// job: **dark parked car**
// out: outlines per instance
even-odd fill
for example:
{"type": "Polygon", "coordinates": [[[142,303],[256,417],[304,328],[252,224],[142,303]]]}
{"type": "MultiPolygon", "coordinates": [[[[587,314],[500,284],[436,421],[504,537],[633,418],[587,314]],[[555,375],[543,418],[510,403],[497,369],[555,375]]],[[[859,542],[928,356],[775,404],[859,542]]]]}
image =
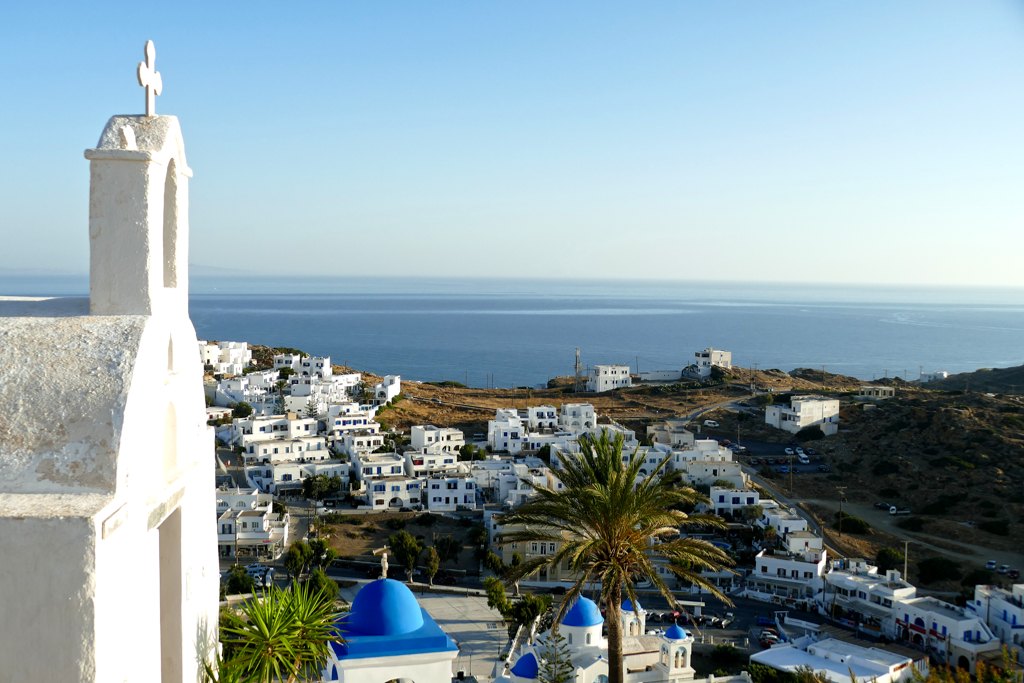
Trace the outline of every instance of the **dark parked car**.
{"type": "Polygon", "coordinates": [[[1007,572],[1007,576],[1011,579],[1018,579],[1020,576],[1020,569],[1011,569],[1007,572]]]}
{"type": "Polygon", "coordinates": [[[413,511],[411,508],[402,506],[399,510],[399,512],[403,512],[403,513],[407,512],[411,512],[413,511]]]}
{"type": "Polygon", "coordinates": [[[811,448],[807,448],[805,452],[809,455],[817,455],[817,453],[815,449],[811,448]]]}
{"type": "Polygon", "coordinates": [[[549,592],[554,595],[565,595],[567,589],[563,586],[555,586],[551,588],[549,592]]]}
{"type": "Polygon", "coordinates": [[[445,585],[458,585],[458,580],[453,576],[446,576],[438,580],[438,583],[445,585]]]}
{"type": "Polygon", "coordinates": [[[819,465],[818,469],[822,472],[827,473],[831,471],[830,469],[827,465],[821,464],[823,465],[819,465]]]}
{"type": "Polygon", "coordinates": [[[875,509],[884,510],[888,511],[891,506],[888,502],[877,502],[873,505],[875,509]]]}

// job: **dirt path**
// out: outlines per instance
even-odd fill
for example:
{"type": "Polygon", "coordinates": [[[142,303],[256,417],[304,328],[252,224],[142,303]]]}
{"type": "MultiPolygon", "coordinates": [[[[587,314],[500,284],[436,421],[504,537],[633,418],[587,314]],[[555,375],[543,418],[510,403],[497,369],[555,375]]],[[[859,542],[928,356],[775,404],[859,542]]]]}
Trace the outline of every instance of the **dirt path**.
{"type": "MultiPolygon", "coordinates": [[[[919,545],[956,560],[970,562],[982,567],[990,560],[995,560],[999,564],[1007,564],[1013,567],[1021,567],[1022,556],[1018,553],[995,550],[981,546],[961,542],[921,533],[910,532],[898,526],[897,522],[904,517],[895,517],[886,512],[861,503],[843,502],[843,511],[866,521],[874,527],[884,532],[919,545]],[[965,549],[962,553],[931,543],[927,539],[938,541],[947,546],[957,546],[965,549]]],[[[814,499],[805,499],[800,502],[817,505],[832,511],[838,511],[840,503],[836,500],[814,499]]]]}

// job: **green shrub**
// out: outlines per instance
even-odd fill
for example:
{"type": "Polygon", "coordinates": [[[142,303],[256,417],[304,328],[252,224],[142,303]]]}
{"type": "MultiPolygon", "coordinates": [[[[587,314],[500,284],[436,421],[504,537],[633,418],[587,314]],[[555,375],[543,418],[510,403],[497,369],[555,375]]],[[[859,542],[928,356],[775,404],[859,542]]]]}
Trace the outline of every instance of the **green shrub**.
{"type": "Polygon", "coordinates": [[[953,580],[959,580],[962,576],[959,563],[942,557],[930,557],[919,562],[917,568],[919,581],[924,584],[930,584],[938,581],[953,580]]]}
{"type": "Polygon", "coordinates": [[[909,517],[898,522],[897,526],[906,530],[917,532],[920,532],[931,520],[921,517],[909,517]]]}
{"type": "Polygon", "coordinates": [[[398,517],[393,517],[386,520],[385,524],[388,529],[395,531],[397,531],[405,528],[406,524],[406,520],[398,517]]]}
{"type": "Polygon", "coordinates": [[[983,569],[975,569],[968,573],[967,573],[961,581],[962,586],[989,585],[992,581],[992,573],[983,569]]]}
{"type": "Polygon", "coordinates": [[[734,646],[730,644],[720,644],[715,647],[711,654],[711,659],[716,665],[723,666],[728,666],[735,663],[739,663],[747,659],[746,655],[734,646]]]}
{"type": "Polygon", "coordinates": [[[851,516],[844,512],[836,514],[837,520],[834,526],[837,530],[841,529],[845,533],[860,535],[871,533],[871,527],[865,520],[851,516]],[[842,523],[840,527],[840,518],[842,523]]]}
{"type": "Polygon", "coordinates": [[[986,520],[978,523],[977,528],[983,531],[993,534],[1003,536],[1009,536],[1009,522],[1006,520],[986,520]]]}
{"type": "Polygon", "coordinates": [[[876,555],[875,559],[879,572],[889,571],[889,569],[900,568],[904,561],[904,555],[895,549],[886,547],[879,550],[876,555]]]}

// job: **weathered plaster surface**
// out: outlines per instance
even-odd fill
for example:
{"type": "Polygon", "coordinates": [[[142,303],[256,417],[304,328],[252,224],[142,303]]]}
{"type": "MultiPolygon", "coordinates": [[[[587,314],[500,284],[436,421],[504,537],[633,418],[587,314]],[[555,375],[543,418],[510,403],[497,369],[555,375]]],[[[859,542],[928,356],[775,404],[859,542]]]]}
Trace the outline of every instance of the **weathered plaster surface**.
{"type": "Polygon", "coordinates": [[[0,493],[112,492],[115,486],[118,449],[123,422],[123,416],[139,343],[148,318],[141,316],[80,316],[80,299],[35,300],[0,298],[0,493]]]}

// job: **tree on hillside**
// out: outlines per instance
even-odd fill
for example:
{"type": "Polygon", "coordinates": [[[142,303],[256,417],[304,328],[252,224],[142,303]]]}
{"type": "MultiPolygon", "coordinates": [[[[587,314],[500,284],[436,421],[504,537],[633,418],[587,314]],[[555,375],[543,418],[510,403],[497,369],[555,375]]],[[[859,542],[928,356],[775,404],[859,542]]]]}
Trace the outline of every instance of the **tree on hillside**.
{"type": "Polygon", "coordinates": [[[691,488],[675,486],[679,475],[668,470],[669,457],[664,458],[648,475],[639,474],[647,459],[636,451],[624,460],[622,433],[616,435],[613,442],[604,431],[599,438],[581,437],[579,454],[556,453],[560,463],[559,479],[564,488],[555,490],[523,480],[522,484],[534,490],[534,496],[519,507],[498,517],[496,521],[512,531],[503,532],[499,545],[540,541],[558,543],[556,553],[527,560],[506,575],[505,581],[518,581],[547,567],[551,572],[563,567],[578,578],[561,604],[555,619],[556,623],[582,594],[585,587],[599,583],[607,612],[606,623],[609,630],[609,683],[622,683],[624,676],[622,642],[621,604],[624,597],[637,601],[633,583],[635,576],[649,579],[672,606],[677,602],[656,568],[664,562],[677,577],[707,591],[730,605],[728,598],[699,572],[704,570],[721,571],[732,562],[723,550],[705,541],[683,536],[657,543],[652,542],[664,533],[684,527],[726,527],[719,517],[704,515],[689,516],[674,506],[710,502],[691,488]]]}
{"type": "Polygon", "coordinates": [[[772,525],[769,525],[764,528],[763,536],[764,540],[768,542],[774,547],[778,536],[776,528],[772,525]]]}
{"type": "Polygon", "coordinates": [[[759,505],[749,505],[742,508],[742,518],[749,523],[761,518],[764,510],[763,506],[759,505]]]}
{"type": "Polygon", "coordinates": [[[450,562],[457,562],[462,546],[461,542],[449,535],[445,535],[435,539],[434,543],[443,566],[450,562]]]}
{"type": "Polygon", "coordinates": [[[276,382],[276,386],[278,393],[278,403],[275,409],[275,413],[279,415],[284,415],[286,411],[285,408],[285,402],[284,389],[287,384],[286,380],[279,380],[276,382]]]}
{"type": "Polygon", "coordinates": [[[423,543],[409,534],[407,531],[402,530],[388,537],[388,546],[398,562],[406,572],[407,580],[410,584],[424,548],[423,543]]]}
{"type": "Polygon", "coordinates": [[[302,483],[303,496],[308,499],[318,502],[339,492],[342,485],[342,480],[340,476],[336,475],[330,477],[325,473],[305,478],[302,483]]]}
{"type": "Polygon", "coordinates": [[[433,586],[433,580],[436,575],[439,568],[440,562],[438,554],[434,547],[429,547],[427,550],[427,557],[425,571],[427,577],[430,585],[433,586]]]}
{"type": "Polygon", "coordinates": [[[765,407],[774,403],[774,395],[770,393],[758,394],[753,400],[755,404],[760,407],[765,407]]]}
{"type": "Polygon", "coordinates": [[[566,639],[559,632],[556,625],[551,631],[542,654],[537,679],[539,683],[573,683],[575,679],[574,669],[566,639]]]}

